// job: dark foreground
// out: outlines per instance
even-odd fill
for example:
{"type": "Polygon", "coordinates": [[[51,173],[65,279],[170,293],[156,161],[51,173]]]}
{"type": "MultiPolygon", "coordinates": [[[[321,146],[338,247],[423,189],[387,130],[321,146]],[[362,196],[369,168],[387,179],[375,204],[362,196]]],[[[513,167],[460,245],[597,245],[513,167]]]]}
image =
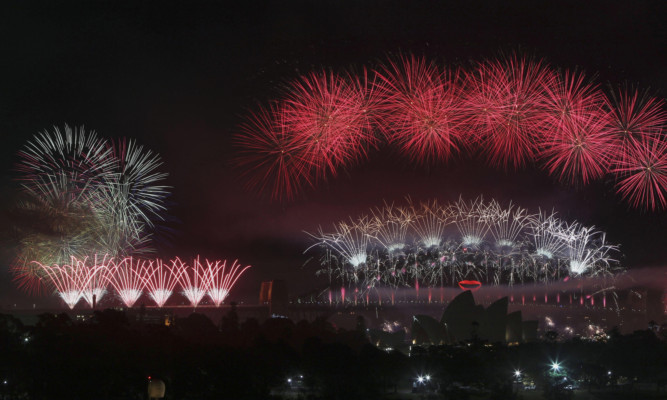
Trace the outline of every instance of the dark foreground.
{"type": "Polygon", "coordinates": [[[354,331],[336,330],[324,320],[294,322],[283,318],[268,319],[262,325],[252,318],[241,322],[233,309],[217,322],[199,314],[162,321],[147,321],[138,316],[129,317],[122,311],[105,310],[96,312],[84,320],[74,320],[65,314],[42,314],[35,326],[25,326],[13,316],[0,314],[0,399],[145,399],[148,379],[165,381],[167,399],[405,399],[667,399],[667,331],[655,327],[624,336],[613,330],[592,340],[572,339],[561,343],[556,336],[540,342],[509,346],[474,340],[456,345],[420,347],[407,345],[402,349],[380,349],[369,341],[363,318],[354,331]]]}

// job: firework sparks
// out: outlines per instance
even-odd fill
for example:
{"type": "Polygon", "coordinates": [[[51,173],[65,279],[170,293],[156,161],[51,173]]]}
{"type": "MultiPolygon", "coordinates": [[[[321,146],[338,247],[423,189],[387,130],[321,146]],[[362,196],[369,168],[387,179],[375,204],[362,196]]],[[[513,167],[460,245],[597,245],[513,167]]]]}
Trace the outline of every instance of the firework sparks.
{"type": "Polygon", "coordinates": [[[77,259],[72,258],[71,264],[62,266],[54,265],[50,266],[42,264],[36,261],[34,262],[43,272],[55,289],[60,298],[64,301],[69,308],[72,310],[82,297],[84,291],[95,272],[94,268],[86,268],[81,266],[77,259]]]}
{"type": "Polygon", "coordinates": [[[240,277],[250,266],[242,267],[236,259],[227,271],[227,261],[219,261],[211,262],[206,260],[207,267],[206,268],[207,279],[210,284],[207,293],[217,308],[219,307],[229,294],[230,291],[240,277]]]}
{"type": "Polygon", "coordinates": [[[197,307],[207,293],[211,286],[211,277],[206,268],[201,264],[199,256],[193,260],[192,265],[185,264],[178,258],[174,260],[173,265],[182,271],[179,275],[179,282],[182,288],[182,293],[188,300],[192,307],[197,307]]]}
{"type": "Polygon", "coordinates": [[[109,261],[111,271],[109,281],[111,285],[115,290],[121,300],[126,307],[131,308],[141,296],[145,287],[145,283],[142,274],[145,269],[145,260],[135,259],[128,257],[119,262],[109,261]]]}
{"type": "MultiPolygon", "coordinates": [[[[377,68],[371,78],[366,68],[360,76],[322,72],[305,75],[288,85],[285,96],[272,104],[269,110],[261,109],[242,125],[236,140],[242,153],[238,163],[248,177],[247,184],[263,192],[268,191],[273,199],[290,200],[304,188],[314,186],[325,177],[337,175],[338,170],[367,157],[369,148],[378,148],[378,136],[384,136],[389,144],[416,163],[428,165],[447,161],[467,149],[469,153],[481,153],[492,166],[512,170],[538,161],[552,176],[565,183],[585,186],[611,172],[620,172],[619,163],[634,163],[647,157],[631,153],[637,149],[630,146],[647,137],[660,137],[667,119],[664,102],[637,91],[623,90],[608,97],[580,71],[556,71],[540,60],[512,54],[503,58],[481,62],[471,71],[444,68],[419,57],[402,55],[377,68]]],[[[633,206],[656,210],[660,194],[667,191],[665,183],[654,174],[650,179],[652,185],[651,194],[642,194],[648,186],[631,185],[619,191],[633,206]],[[649,200],[634,200],[638,196],[649,200]]]]}
{"type": "MultiPolygon", "coordinates": [[[[16,227],[19,233],[20,251],[13,269],[20,286],[29,290],[39,290],[42,269],[31,268],[28,263],[34,259],[45,265],[62,264],[74,257],[82,260],[89,254],[108,254],[113,257],[123,257],[150,251],[151,231],[154,227],[153,220],[162,218],[165,208],[163,202],[168,193],[166,187],[158,185],[167,175],[156,171],[161,164],[160,157],[131,141],[119,143],[115,148],[92,132],[66,126],[63,131],[55,127],[53,133],[45,132],[36,135],[19,153],[20,160],[17,167],[25,198],[18,203],[18,213],[22,214],[21,224],[16,227]]],[[[87,292],[84,297],[91,301],[92,294],[87,292]]]]}
{"type": "Polygon", "coordinates": [[[178,259],[171,261],[171,265],[165,264],[161,259],[156,259],[155,262],[150,262],[144,266],[141,274],[146,288],[149,295],[159,308],[162,308],[173,293],[176,286],[179,281],[179,277],[184,271],[181,264],[178,259]]]}
{"type": "Polygon", "coordinates": [[[469,122],[477,136],[477,140],[488,155],[490,163],[506,169],[520,167],[533,160],[533,156],[536,152],[536,139],[544,124],[542,100],[544,86],[550,86],[554,76],[541,62],[521,58],[514,54],[502,60],[488,61],[479,65],[476,71],[468,75],[466,103],[469,122]]]}
{"type": "Polygon", "coordinates": [[[400,150],[414,161],[425,164],[447,160],[461,149],[467,142],[463,123],[464,119],[459,100],[462,94],[462,80],[459,71],[440,71],[436,66],[418,58],[404,56],[395,62],[391,61],[379,75],[384,84],[381,91],[386,105],[386,122],[389,127],[388,136],[389,142],[397,145],[400,150]]]}
{"type": "Polygon", "coordinates": [[[607,276],[616,269],[617,262],[611,256],[618,251],[617,246],[606,243],[604,234],[576,223],[569,224],[560,220],[552,213],[529,214],[527,210],[511,204],[504,209],[495,199],[488,202],[478,198],[469,202],[460,199],[455,203],[440,205],[434,201],[422,203],[419,207],[410,206],[403,208],[392,205],[370,211],[372,217],[361,216],[358,224],[345,222],[334,224],[335,233],[320,232],[312,238],[317,242],[307,250],[317,247],[325,250],[321,260],[324,268],[315,273],[328,275],[332,284],[348,285],[362,295],[377,287],[426,286],[453,284],[462,280],[471,280],[494,284],[521,282],[549,282],[562,276],[607,276]],[[494,240],[486,240],[488,231],[494,240]],[[398,221],[406,225],[399,228],[398,221]]]}
{"type": "Polygon", "coordinates": [[[613,170],[618,179],[617,190],[631,205],[652,210],[667,208],[667,141],[664,134],[653,136],[644,136],[640,140],[632,141],[625,149],[625,155],[618,160],[613,170]]]}

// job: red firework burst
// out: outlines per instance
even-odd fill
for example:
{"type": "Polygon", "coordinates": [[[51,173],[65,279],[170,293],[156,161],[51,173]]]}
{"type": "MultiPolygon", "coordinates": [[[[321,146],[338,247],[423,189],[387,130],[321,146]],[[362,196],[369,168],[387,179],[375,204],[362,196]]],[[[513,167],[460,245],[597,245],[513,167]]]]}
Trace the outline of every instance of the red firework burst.
{"type": "Polygon", "coordinates": [[[553,84],[545,87],[545,110],[544,114],[545,134],[540,141],[541,155],[550,174],[556,176],[562,181],[585,184],[600,177],[607,172],[611,161],[616,158],[619,150],[617,138],[610,129],[610,116],[604,109],[604,98],[602,93],[594,86],[585,82],[583,74],[567,72],[563,75],[557,77],[553,84]]]}
{"type": "Polygon", "coordinates": [[[44,292],[46,292],[46,285],[50,282],[45,277],[43,270],[38,264],[30,262],[17,260],[11,267],[13,277],[12,279],[18,288],[19,289],[30,295],[40,295],[44,292]]]}
{"type": "Polygon", "coordinates": [[[617,192],[634,207],[643,207],[650,210],[663,209],[667,208],[667,141],[663,133],[655,135],[644,135],[638,140],[631,140],[624,150],[626,154],[618,160],[613,170],[619,179],[617,186],[617,192]]]}
{"type": "Polygon", "coordinates": [[[303,186],[313,186],[313,172],[315,166],[307,155],[307,146],[296,137],[287,131],[283,118],[283,113],[278,110],[275,104],[267,109],[261,108],[249,118],[247,122],[241,126],[241,133],[236,136],[236,143],[241,149],[241,154],[237,161],[242,170],[242,174],[246,177],[246,185],[261,192],[268,191],[273,199],[291,199],[303,186]]]}
{"type": "MultiPolygon", "coordinates": [[[[355,75],[349,74],[346,78],[349,82],[352,95],[350,96],[351,106],[352,110],[358,110],[359,124],[365,139],[370,147],[376,147],[378,140],[376,131],[386,132],[386,116],[384,111],[382,94],[383,85],[379,80],[377,74],[373,73],[371,78],[368,70],[364,67],[361,75],[355,75]]],[[[365,147],[362,146],[360,150],[365,153],[365,147]]]]}
{"type": "Polygon", "coordinates": [[[609,130],[607,114],[602,113],[598,115],[591,114],[567,121],[562,124],[558,132],[550,132],[543,144],[542,154],[545,159],[545,166],[551,175],[557,176],[560,180],[576,184],[580,182],[584,184],[601,177],[608,171],[611,160],[615,159],[618,145],[615,137],[609,130]]]}
{"type": "Polygon", "coordinates": [[[332,73],[321,72],[304,76],[289,85],[285,106],[282,110],[285,124],[290,135],[303,149],[303,154],[306,160],[315,167],[315,178],[323,178],[330,174],[335,176],[339,167],[348,165],[365,154],[366,143],[373,142],[363,110],[367,103],[365,98],[345,79],[332,73]]]}
{"type": "Polygon", "coordinates": [[[644,135],[655,135],[659,133],[667,121],[667,114],[664,110],[664,101],[653,97],[649,96],[647,92],[640,93],[636,90],[631,90],[627,88],[622,88],[616,93],[611,91],[611,97],[606,98],[608,111],[610,109],[610,121],[612,125],[612,131],[619,139],[619,143],[622,148],[619,152],[620,157],[626,155],[634,150],[626,148],[634,141],[641,141],[644,135]]]}
{"type": "Polygon", "coordinates": [[[478,142],[488,157],[488,161],[493,165],[507,169],[520,167],[533,160],[536,153],[537,139],[544,126],[543,87],[551,85],[554,78],[553,73],[539,61],[528,60],[515,54],[505,59],[488,61],[479,65],[476,71],[469,75],[466,83],[467,91],[465,102],[465,108],[470,126],[475,134],[478,142]]]}
{"type": "Polygon", "coordinates": [[[436,66],[418,58],[401,56],[397,61],[391,61],[378,74],[384,85],[381,88],[385,104],[386,124],[391,128],[386,132],[389,142],[394,144],[413,161],[419,163],[430,163],[446,161],[466,144],[466,139],[460,103],[462,92],[459,70],[440,72],[436,66]]]}

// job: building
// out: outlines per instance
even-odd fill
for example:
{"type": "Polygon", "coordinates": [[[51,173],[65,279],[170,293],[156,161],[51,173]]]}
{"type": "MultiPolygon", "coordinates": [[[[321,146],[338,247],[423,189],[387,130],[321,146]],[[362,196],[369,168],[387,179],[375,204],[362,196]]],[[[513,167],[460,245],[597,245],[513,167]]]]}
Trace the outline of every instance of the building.
{"type": "Polygon", "coordinates": [[[485,309],[482,305],[476,305],[472,292],[468,290],[456,296],[443,312],[440,322],[431,317],[423,315],[414,316],[412,326],[412,339],[414,344],[452,344],[474,340],[487,341],[493,343],[516,343],[536,340],[538,321],[523,321],[521,311],[516,311],[508,314],[508,298],[504,297],[494,302],[485,309]]]}

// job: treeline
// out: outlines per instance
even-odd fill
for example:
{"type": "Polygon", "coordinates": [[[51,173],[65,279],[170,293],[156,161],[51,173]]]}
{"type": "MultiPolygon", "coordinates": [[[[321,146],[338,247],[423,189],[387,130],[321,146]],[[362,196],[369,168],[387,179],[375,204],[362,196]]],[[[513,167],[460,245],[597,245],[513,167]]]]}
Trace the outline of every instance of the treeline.
{"type": "Polygon", "coordinates": [[[235,312],[230,310],[220,321],[213,321],[201,314],[194,313],[187,317],[173,320],[170,325],[143,322],[120,311],[106,310],[96,312],[85,321],[74,321],[66,314],[42,314],[36,326],[26,327],[13,316],[0,314],[0,399],[145,399],[148,379],[162,379],[166,384],[168,399],[263,399],[280,396],[276,389],[285,386],[287,378],[301,376],[300,386],[305,396],[326,399],[382,399],[419,376],[432,376],[432,390],[449,398],[466,397],[460,388],[469,387],[488,392],[490,398],[511,398],[515,396],[514,373],[520,369],[523,380],[532,380],[544,388],[549,388],[548,371],[552,362],[558,361],[569,379],[580,381],[591,391],[623,384],[622,390],[631,390],[636,383],[649,382],[664,386],[667,382],[667,341],[653,330],[639,331],[625,337],[614,331],[602,340],[595,342],[576,340],[564,342],[549,341],[510,347],[476,341],[455,346],[433,346],[427,349],[414,348],[411,357],[400,352],[380,350],[368,341],[364,321],[360,318],[356,329],[351,331],[337,330],[324,320],[293,322],[287,319],[270,319],[261,324],[252,318],[240,323],[235,312]]]}

